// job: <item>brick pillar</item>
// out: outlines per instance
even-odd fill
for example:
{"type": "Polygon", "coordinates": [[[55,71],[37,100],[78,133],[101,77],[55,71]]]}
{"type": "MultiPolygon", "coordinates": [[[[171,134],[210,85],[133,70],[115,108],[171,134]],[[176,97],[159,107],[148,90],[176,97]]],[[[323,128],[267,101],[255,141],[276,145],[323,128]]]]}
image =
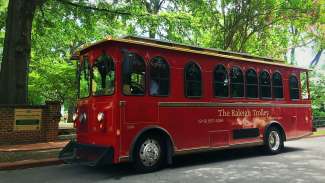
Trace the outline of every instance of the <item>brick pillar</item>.
{"type": "Polygon", "coordinates": [[[10,107],[4,107],[0,106],[0,144],[8,144],[12,143],[13,140],[14,142],[14,138],[12,138],[12,134],[14,127],[14,108],[10,107]]]}
{"type": "Polygon", "coordinates": [[[58,126],[60,119],[61,115],[60,112],[61,108],[61,104],[58,102],[49,102],[47,101],[45,106],[43,110],[42,116],[41,135],[41,141],[53,141],[57,140],[58,132],[58,126]]]}

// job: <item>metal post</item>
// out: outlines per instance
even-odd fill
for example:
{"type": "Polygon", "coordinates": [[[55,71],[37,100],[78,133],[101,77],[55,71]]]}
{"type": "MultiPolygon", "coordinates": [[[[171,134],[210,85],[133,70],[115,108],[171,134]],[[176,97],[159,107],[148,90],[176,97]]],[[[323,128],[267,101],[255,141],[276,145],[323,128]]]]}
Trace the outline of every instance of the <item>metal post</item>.
{"type": "Polygon", "coordinates": [[[307,70],[306,73],[306,80],[307,88],[308,98],[310,101],[310,95],[309,82],[309,75],[307,70]]]}

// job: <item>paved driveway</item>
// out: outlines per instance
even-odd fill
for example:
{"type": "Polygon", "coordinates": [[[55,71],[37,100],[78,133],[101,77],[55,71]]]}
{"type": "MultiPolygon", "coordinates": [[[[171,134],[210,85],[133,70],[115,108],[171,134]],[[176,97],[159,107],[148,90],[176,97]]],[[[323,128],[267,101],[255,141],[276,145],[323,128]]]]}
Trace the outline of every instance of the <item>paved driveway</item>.
{"type": "Polygon", "coordinates": [[[95,168],[73,165],[62,165],[11,171],[0,171],[0,182],[8,183],[35,182],[67,182],[71,183],[96,182],[110,182],[137,183],[152,182],[156,183],[189,182],[197,182],[201,183],[214,182],[236,182],[241,183],[246,182],[250,183],[255,182],[271,182],[288,183],[292,182],[297,183],[303,182],[310,183],[325,183],[325,137],[309,138],[296,141],[287,142],[285,152],[281,154],[273,156],[267,156],[260,152],[255,148],[249,148],[233,150],[229,150],[177,157],[173,165],[158,172],[147,174],[137,174],[133,172],[129,164],[124,164],[107,167],[95,168]]]}

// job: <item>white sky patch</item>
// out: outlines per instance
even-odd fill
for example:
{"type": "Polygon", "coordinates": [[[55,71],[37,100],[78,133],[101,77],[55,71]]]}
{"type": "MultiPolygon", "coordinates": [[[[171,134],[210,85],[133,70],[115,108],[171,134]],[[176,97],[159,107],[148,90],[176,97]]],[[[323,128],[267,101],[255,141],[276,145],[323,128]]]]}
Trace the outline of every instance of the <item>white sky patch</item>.
{"type": "MultiPolygon", "coordinates": [[[[300,48],[296,48],[295,53],[295,58],[299,66],[305,67],[309,67],[309,65],[314,58],[317,53],[310,47],[298,47],[300,48]]],[[[321,56],[318,64],[319,66],[325,64],[325,54],[323,50],[322,56],[321,56]]]]}
{"type": "Polygon", "coordinates": [[[81,20],[79,19],[80,18],[76,19],[76,24],[80,27],[82,24],[81,20]]]}

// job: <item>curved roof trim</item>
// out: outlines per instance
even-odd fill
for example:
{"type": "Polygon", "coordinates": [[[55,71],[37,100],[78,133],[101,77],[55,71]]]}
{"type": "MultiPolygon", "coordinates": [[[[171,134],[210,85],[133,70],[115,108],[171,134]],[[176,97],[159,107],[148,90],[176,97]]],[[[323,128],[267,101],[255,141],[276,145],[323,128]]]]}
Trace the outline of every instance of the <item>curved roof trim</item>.
{"type": "Polygon", "coordinates": [[[310,70],[312,69],[292,65],[284,64],[282,60],[278,60],[265,57],[252,56],[247,54],[220,50],[208,48],[204,48],[185,45],[172,42],[162,41],[159,40],[140,37],[136,37],[128,36],[121,38],[113,38],[110,36],[102,40],[89,44],[84,45],[74,53],[71,59],[78,59],[80,54],[92,48],[107,42],[116,42],[132,44],[145,46],[154,47],[158,48],[184,52],[218,57],[231,59],[236,60],[245,61],[264,64],[271,65],[293,68],[304,70],[310,70]]]}

